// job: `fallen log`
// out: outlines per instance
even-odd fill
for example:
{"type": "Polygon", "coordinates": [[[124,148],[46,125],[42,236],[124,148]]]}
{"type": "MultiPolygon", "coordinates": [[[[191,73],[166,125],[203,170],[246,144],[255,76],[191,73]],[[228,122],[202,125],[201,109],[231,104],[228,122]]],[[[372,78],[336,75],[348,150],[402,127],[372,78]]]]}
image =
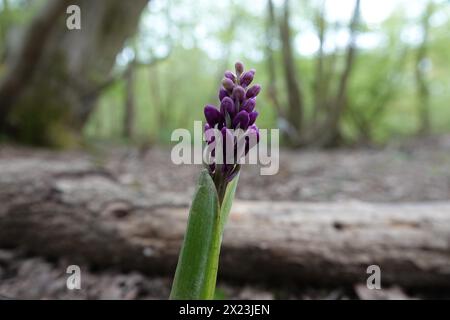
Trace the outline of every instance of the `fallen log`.
{"type": "MultiPolygon", "coordinates": [[[[405,287],[450,287],[450,203],[371,204],[354,202],[340,203],[250,202],[235,201],[224,237],[219,278],[230,280],[263,282],[275,284],[289,283],[300,288],[305,284],[342,285],[365,282],[368,276],[365,269],[372,264],[380,265],[382,285],[394,284],[405,287]]],[[[53,159],[49,158],[20,157],[12,159],[0,159],[0,248],[20,247],[30,253],[51,258],[65,258],[73,264],[88,264],[97,268],[113,268],[123,270],[137,270],[149,275],[173,275],[186,224],[188,204],[182,202],[178,204],[160,194],[150,194],[120,184],[110,172],[96,166],[86,158],[53,159]]]]}

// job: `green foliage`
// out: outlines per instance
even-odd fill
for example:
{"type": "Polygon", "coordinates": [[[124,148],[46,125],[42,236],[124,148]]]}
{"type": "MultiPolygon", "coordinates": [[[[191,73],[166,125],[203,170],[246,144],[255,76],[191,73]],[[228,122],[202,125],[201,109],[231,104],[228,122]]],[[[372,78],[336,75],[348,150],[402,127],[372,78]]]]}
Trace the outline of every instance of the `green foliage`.
{"type": "Polygon", "coordinates": [[[217,288],[215,292],[214,299],[215,300],[224,300],[229,299],[226,293],[223,289],[219,288],[217,288]]]}

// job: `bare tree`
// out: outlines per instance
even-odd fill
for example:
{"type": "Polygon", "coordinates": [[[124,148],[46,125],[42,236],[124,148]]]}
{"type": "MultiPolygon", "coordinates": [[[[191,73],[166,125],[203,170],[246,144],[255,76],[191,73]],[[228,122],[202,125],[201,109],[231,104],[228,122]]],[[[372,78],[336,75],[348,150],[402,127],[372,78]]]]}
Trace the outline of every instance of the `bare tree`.
{"type": "MultiPolygon", "coordinates": [[[[284,114],[281,108],[277,108],[279,115],[285,116],[286,122],[290,124],[296,134],[291,134],[287,137],[291,145],[296,146],[314,145],[322,147],[336,145],[341,137],[340,126],[346,108],[348,87],[356,56],[356,43],[357,29],[360,22],[360,0],[355,0],[355,6],[349,26],[350,40],[344,54],[344,69],[340,75],[336,75],[336,62],[339,56],[338,49],[331,53],[325,53],[325,39],[328,27],[325,17],[326,0],[322,1],[316,11],[314,20],[319,41],[319,49],[316,56],[312,101],[312,117],[307,119],[305,115],[306,104],[302,88],[296,69],[289,24],[289,1],[287,0],[284,4],[280,25],[280,38],[282,46],[282,52],[284,72],[288,102],[287,112],[284,114]],[[337,89],[333,90],[332,82],[336,77],[338,81],[337,89]]],[[[268,37],[267,57],[269,74],[272,79],[274,71],[273,55],[270,49],[270,38],[268,37]]],[[[270,10],[273,10],[272,2],[268,1],[268,26],[273,20],[270,10]]]]}
{"type": "Polygon", "coordinates": [[[340,77],[337,93],[332,103],[333,103],[332,108],[328,116],[326,123],[326,127],[322,128],[323,135],[318,140],[318,144],[321,146],[333,146],[337,144],[341,138],[340,126],[341,120],[345,110],[347,96],[347,92],[350,76],[353,69],[356,53],[356,42],[357,30],[360,20],[360,0],[356,0],[351,22],[349,27],[350,33],[350,39],[346,51],[344,69],[340,77]]]}

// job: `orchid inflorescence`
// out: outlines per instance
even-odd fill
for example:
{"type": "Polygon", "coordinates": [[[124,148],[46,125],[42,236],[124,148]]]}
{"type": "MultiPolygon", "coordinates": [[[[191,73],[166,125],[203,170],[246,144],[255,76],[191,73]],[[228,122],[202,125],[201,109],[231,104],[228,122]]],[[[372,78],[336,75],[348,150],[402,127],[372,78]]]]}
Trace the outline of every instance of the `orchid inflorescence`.
{"type": "Polygon", "coordinates": [[[207,143],[210,148],[211,162],[207,164],[209,172],[214,181],[220,197],[227,184],[239,173],[240,168],[239,159],[247,154],[251,148],[259,142],[259,130],[255,123],[259,113],[255,111],[256,103],[256,98],[262,87],[258,84],[251,86],[255,73],[254,69],[244,72],[244,65],[238,61],[235,65],[236,74],[230,71],[225,72],[221,87],[219,91],[220,109],[213,105],[206,105],[204,109],[205,119],[206,117],[205,134],[207,143]],[[215,153],[215,147],[219,145],[219,140],[221,138],[222,153],[215,153]]]}

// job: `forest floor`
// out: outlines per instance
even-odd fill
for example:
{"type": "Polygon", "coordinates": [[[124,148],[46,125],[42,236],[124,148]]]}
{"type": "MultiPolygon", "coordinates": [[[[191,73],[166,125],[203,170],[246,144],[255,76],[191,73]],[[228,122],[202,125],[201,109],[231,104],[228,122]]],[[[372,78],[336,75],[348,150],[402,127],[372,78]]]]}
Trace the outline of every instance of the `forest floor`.
{"type": "MultiPolygon", "coordinates": [[[[273,176],[260,176],[258,166],[244,166],[236,198],[245,200],[294,201],[340,201],[357,200],[369,202],[421,202],[450,200],[450,135],[425,139],[408,141],[380,149],[343,149],[322,151],[314,150],[291,151],[282,150],[280,154],[280,169],[278,174],[273,176]]],[[[87,266],[83,266],[82,290],[70,291],[66,289],[66,261],[29,256],[20,250],[10,249],[0,249],[0,298],[49,299],[166,299],[169,293],[171,280],[167,278],[150,278],[138,273],[122,273],[116,270],[95,270],[87,266]]],[[[192,195],[199,167],[187,165],[177,166],[170,162],[170,150],[156,147],[147,150],[127,148],[102,148],[88,153],[79,151],[61,152],[39,150],[50,158],[55,157],[63,158],[86,157],[111,170],[121,183],[137,188],[150,197],[163,197],[175,203],[188,204],[192,195]]],[[[258,299],[330,299],[405,298],[449,297],[449,294],[408,292],[396,287],[375,292],[357,284],[350,288],[270,288],[253,284],[233,284],[219,282],[218,298],[258,299]]],[[[8,146],[0,147],[0,158],[5,159],[19,155],[32,154],[35,150],[8,146]]]]}

